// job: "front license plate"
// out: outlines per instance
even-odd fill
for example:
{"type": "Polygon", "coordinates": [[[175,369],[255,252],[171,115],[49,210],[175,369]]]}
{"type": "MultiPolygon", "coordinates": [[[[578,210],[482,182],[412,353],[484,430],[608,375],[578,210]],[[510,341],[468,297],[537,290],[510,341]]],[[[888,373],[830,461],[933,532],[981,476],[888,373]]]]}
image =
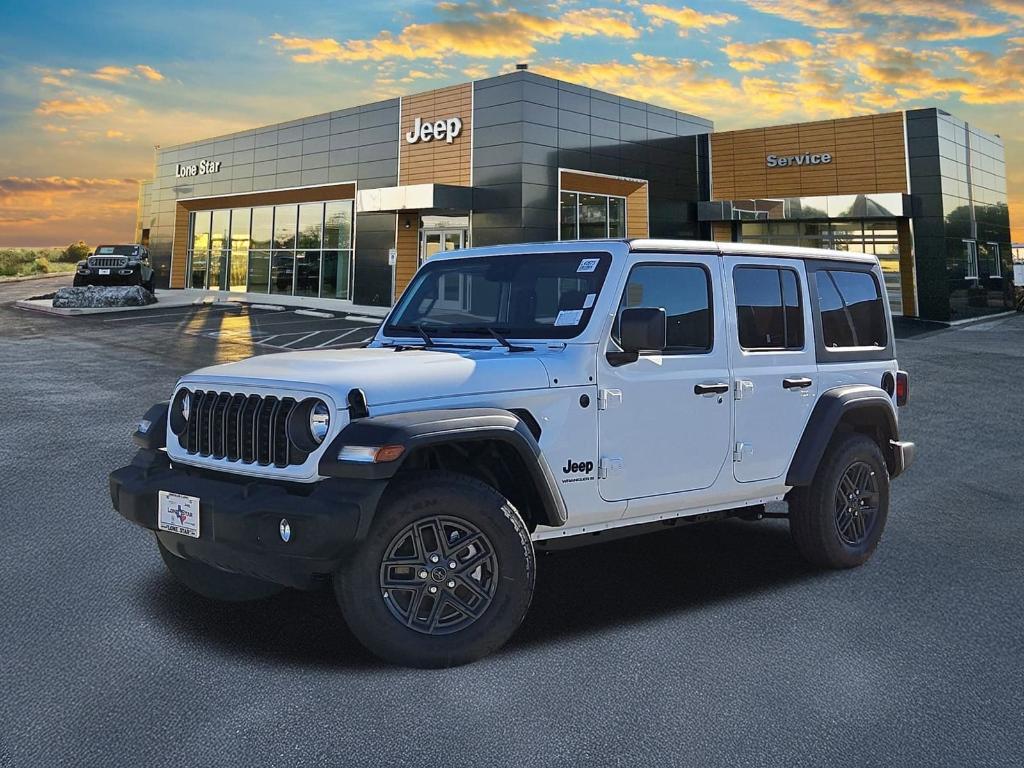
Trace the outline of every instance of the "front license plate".
{"type": "Polygon", "coordinates": [[[101,275],[109,275],[110,273],[110,269],[104,269],[102,268],[97,271],[101,275]]]}
{"type": "Polygon", "coordinates": [[[160,490],[159,496],[158,529],[199,539],[200,533],[200,498],[160,490]]]}

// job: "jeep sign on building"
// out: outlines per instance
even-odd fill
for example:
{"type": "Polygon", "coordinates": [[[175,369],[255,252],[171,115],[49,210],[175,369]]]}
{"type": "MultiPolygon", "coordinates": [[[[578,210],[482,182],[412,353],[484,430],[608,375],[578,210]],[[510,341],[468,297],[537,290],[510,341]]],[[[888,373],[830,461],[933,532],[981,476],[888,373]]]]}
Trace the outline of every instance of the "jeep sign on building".
{"type": "Polygon", "coordinates": [[[1008,215],[1002,140],[933,109],[715,134],[712,120],[522,71],[335,111],[156,150],[154,179],[141,184],[136,238],[151,247],[159,285],[305,296],[390,306],[400,296],[417,268],[437,253],[471,246],[538,241],[655,236],[836,246],[880,255],[894,311],[938,320],[996,310],[1012,296],[1008,215]]]}

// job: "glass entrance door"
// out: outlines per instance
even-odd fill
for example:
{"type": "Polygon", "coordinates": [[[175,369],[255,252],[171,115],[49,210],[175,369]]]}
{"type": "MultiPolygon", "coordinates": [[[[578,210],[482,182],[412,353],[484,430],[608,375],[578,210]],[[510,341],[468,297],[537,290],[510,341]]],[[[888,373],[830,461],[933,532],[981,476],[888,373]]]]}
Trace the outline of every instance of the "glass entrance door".
{"type": "MultiPolygon", "coordinates": [[[[458,250],[465,247],[465,230],[430,230],[424,229],[422,239],[420,264],[441,252],[458,250]]],[[[449,274],[442,277],[441,282],[438,287],[439,294],[437,304],[438,308],[463,309],[468,299],[466,287],[463,283],[464,275],[449,274]]]]}
{"type": "Polygon", "coordinates": [[[439,252],[456,250],[464,248],[465,234],[464,230],[424,230],[421,252],[421,264],[439,252]]]}

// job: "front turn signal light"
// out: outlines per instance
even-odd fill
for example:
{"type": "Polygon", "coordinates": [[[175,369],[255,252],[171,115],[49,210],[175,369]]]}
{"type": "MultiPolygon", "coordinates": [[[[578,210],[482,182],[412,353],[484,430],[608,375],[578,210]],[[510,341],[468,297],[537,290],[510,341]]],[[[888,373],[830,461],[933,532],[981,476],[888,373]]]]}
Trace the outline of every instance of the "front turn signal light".
{"type": "Polygon", "coordinates": [[[341,448],[338,454],[338,460],[360,463],[382,463],[397,460],[404,452],[404,446],[400,445],[372,446],[347,446],[341,448]]]}

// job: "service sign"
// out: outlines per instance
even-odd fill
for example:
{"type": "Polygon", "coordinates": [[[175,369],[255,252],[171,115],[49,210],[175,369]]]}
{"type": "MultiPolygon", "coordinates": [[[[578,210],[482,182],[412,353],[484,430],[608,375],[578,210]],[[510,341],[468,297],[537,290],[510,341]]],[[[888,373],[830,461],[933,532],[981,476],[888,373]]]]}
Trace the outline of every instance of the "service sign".
{"type": "Polygon", "coordinates": [[[212,174],[220,171],[222,162],[218,161],[203,160],[197,164],[187,165],[176,164],[176,178],[181,178],[212,174]]]}
{"type": "Polygon", "coordinates": [[[432,121],[424,121],[421,117],[416,117],[413,127],[405,136],[407,143],[413,144],[435,140],[443,140],[450,145],[461,132],[463,125],[461,118],[453,117],[432,121]]]}
{"type": "Polygon", "coordinates": [[[769,154],[766,159],[767,167],[771,168],[797,166],[812,166],[832,163],[833,159],[833,155],[829,153],[804,153],[804,154],[789,156],[781,156],[773,154],[769,154]]]}

